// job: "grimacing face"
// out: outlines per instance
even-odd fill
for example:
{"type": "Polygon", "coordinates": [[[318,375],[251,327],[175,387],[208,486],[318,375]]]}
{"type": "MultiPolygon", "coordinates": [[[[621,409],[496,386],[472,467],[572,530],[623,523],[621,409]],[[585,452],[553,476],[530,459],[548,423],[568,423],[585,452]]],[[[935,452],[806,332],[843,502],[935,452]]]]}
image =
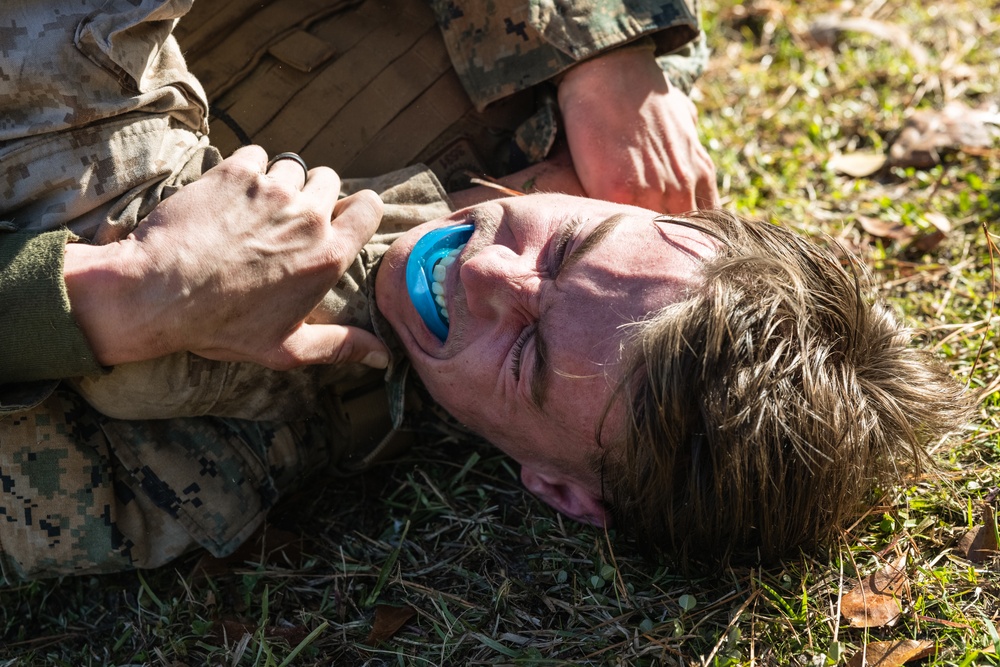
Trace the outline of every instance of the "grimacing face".
{"type": "MultiPolygon", "coordinates": [[[[590,465],[598,453],[596,427],[617,381],[623,326],[644,319],[649,313],[682,298],[686,291],[697,286],[700,261],[713,252],[713,240],[695,230],[654,220],[656,213],[639,208],[557,194],[541,194],[495,200],[474,206],[412,229],[387,250],[376,280],[377,303],[402,342],[415,369],[434,398],[455,417],[521,463],[524,486],[551,505],[575,519],[600,525],[606,521],[598,476],[590,465]],[[442,282],[451,325],[446,340],[440,341],[427,327],[410,300],[405,281],[406,261],[415,243],[430,230],[470,222],[475,228],[464,249],[447,269],[442,282]]],[[[621,408],[612,408],[606,428],[615,428],[622,418],[621,408]]]]}

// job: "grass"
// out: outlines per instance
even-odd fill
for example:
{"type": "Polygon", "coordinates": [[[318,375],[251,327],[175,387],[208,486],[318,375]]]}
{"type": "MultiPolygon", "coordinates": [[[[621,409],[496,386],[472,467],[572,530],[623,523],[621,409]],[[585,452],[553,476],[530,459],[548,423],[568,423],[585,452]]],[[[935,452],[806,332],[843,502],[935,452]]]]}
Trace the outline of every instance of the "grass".
{"type": "Polygon", "coordinates": [[[781,3],[763,0],[746,7],[718,0],[705,3],[705,21],[715,55],[697,90],[703,136],[718,167],[723,204],[742,213],[779,221],[809,236],[832,237],[860,254],[903,317],[924,331],[923,339],[973,391],[986,391],[979,416],[964,433],[933,451],[938,467],[893,490],[826,553],[798,555],[771,569],[730,569],[720,576],[688,579],[669,567],[645,562],[628,543],[564,520],[526,495],[509,460],[478,444],[447,441],[420,446],[401,461],[355,479],[333,481],[285,502],[270,517],[268,537],[229,563],[208,563],[195,553],[157,571],[29,583],[0,592],[0,665],[560,665],[842,665],[866,643],[890,639],[927,639],[936,645],[925,666],[1000,664],[998,563],[972,564],[956,555],[957,540],[980,519],[982,503],[1000,487],[1000,398],[992,262],[987,241],[1000,211],[1000,151],[942,151],[940,163],[925,169],[895,167],[866,178],[850,178],[826,167],[836,153],[888,150],[912,109],[940,108],[953,99],[973,106],[1000,102],[1000,5],[983,0],[947,2],[781,3]],[[906,553],[906,582],[898,595],[904,611],[894,626],[866,630],[849,627],[839,614],[841,595],[859,575],[877,570],[906,553]],[[833,49],[809,44],[807,28],[820,13],[837,10],[900,26],[929,56],[925,65],[901,45],[865,32],[847,32],[833,49]],[[862,225],[871,220],[902,225],[920,237],[934,232],[942,215],[952,226],[938,244],[920,248],[909,241],[873,237],[862,225]],[[383,627],[384,642],[367,639],[388,617],[391,607],[411,607],[414,615],[394,634],[383,627]]]}

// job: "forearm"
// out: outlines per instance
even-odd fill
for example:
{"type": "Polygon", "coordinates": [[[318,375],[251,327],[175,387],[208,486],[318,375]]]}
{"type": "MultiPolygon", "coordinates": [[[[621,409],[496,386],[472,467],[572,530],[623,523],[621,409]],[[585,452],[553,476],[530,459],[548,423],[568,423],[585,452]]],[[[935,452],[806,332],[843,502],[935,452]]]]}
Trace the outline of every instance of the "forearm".
{"type": "Polygon", "coordinates": [[[508,196],[517,193],[528,194],[544,192],[551,192],[581,196],[587,196],[577,176],[568,152],[562,151],[545,160],[519,171],[496,180],[493,185],[479,185],[463,190],[451,193],[450,198],[457,209],[508,196]]]}

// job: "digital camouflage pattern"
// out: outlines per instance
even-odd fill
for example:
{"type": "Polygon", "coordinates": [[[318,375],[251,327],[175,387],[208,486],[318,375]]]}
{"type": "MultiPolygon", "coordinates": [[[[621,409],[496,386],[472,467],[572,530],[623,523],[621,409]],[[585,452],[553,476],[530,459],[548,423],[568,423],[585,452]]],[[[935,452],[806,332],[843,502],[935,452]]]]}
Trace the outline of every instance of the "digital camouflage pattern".
{"type": "Polygon", "coordinates": [[[618,0],[502,0],[485,3],[471,3],[458,0],[431,0],[431,4],[459,79],[478,110],[483,111],[488,105],[537,85],[536,112],[515,129],[513,139],[526,164],[514,164],[515,169],[545,159],[559,132],[559,117],[554,86],[538,85],[558,80],[560,74],[577,63],[609,49],[649,39],[657,55],[658,63],[673,84],[688,92],[707,64],[708,50],[700,28],[697,0],[643,0],[637,3],[618,0]]]}
{"type": "Polygon", "coordinates": [[[149,421],[115,421],[92,410],[77,393],[60,388],[33,410],[0,420],[0,573],[7,582],[79,572],[101,572],[161,565],[198,544],[217,554],[230,552],[255,530],[267,510],[300,474],[303,465],[320,469],[327,463],[328,448],[314,445],[327,437],[319,418],[294,424],[208,418],[149,421]]]}
{"type": "Polygon", "coordinates": [[[459,0],[430,0],[456,70],[477,108],[482,111],[491,102],[551,79],[580,61],[647,35],[655,38],[659,54],[673,53],[695,39],[699,33],[697,0],[496,0],[485,3],[463,2],[459,0]]]}

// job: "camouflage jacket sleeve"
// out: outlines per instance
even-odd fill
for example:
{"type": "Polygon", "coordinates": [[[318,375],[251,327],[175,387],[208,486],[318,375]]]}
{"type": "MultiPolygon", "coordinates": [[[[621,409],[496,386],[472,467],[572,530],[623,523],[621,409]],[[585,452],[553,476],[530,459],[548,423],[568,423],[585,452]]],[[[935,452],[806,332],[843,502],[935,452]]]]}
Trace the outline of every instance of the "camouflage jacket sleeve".
{"type": "MultiPolygon", "coordinates": [[[[20,232],[0,231],[0,284],[0,329],[3,333],[3,344],[0,348],[0,388],[10,383],[60,378],[99,371],[99,367],[82,332],[74,321],[62,276],[65,243],[72,233],[64,230],[39,234],[20,232]]],[[[0,393],[0,407],[5,402],[0,393]]]]}
{"type": "Polygon", "coordinates": [[[478,109],[483,110],[488,104],[556,76],[578,62],[648,35],[655,40],[658,56],[674,52],[698,38],[699,30],[697,0],[534,0],[496,0],[487,4],[457,0],[431,0],[453,64],[464,86],[478,109]]]}

